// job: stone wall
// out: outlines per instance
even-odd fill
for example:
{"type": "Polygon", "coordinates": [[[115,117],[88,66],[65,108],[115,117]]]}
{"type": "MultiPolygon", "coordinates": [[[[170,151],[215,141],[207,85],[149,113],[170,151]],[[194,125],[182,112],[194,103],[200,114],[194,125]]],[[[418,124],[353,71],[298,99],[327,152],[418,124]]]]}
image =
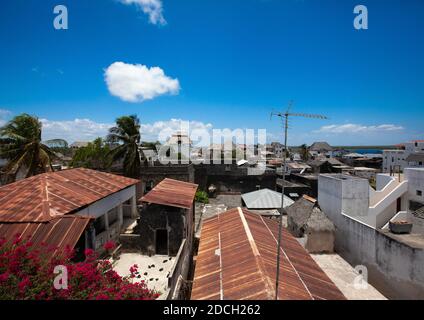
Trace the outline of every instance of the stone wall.
{"type": "Polygon", "coordinates": [[[186,215],[188,210],[152,204],[144,207],[140,213],[140,220],[138,226],[138,232],[141,236],[140,241],[140,249],[143,254],[150,255],[148,254],[154,255],[156,251],[156,230],[160,229],[168,231],[168,254],[174,257],[177,253],[183,240],[186,236],[185,231],[186,215]]]}
{"type": "Polygon", "coordinates": [[[206,190],[212,184],[217,187],[217,192],[236,192],[245,193],[257,190],[259,185],[261,189],[266,188],[273,190],[276,188],[276,175],[275,170],[267,170],[263,175],[248,175],[248,167],[243,166],[239,167],[235,164],[225,165],[227,164],[212,164],[208,165],[195,165],[195,183],[199,185],[199,190],[206,190]]]}
{"type": "Polygon", "coordinates": [[[164,179],[168,178],[181,181],[194,183],[195,179],[195,173],[194,168],[192,164],[188,165],[165,165],[155,164],[155,166],[145,166],[141,168],[141,173],[140,177],[141,181],[140,191],[137,193],[141,195],[140,196],[144,195],[147,191],[155,186],[164,179]]]}

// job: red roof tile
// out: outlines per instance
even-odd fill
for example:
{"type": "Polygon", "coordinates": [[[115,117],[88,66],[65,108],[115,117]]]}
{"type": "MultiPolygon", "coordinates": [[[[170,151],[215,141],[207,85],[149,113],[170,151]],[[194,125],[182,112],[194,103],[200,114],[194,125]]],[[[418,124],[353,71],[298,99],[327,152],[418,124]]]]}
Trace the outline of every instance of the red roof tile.
{"type": "Polygon", "coordinates": [[[5,186],[0,187],[0,222],[46,222],[56,217],[74,212],[79,209],[95,202],[109,195],[124,189],[137,183],[137,180],[102,172],[83,168],[40,174],[5,186]]]}
{"type": "MultiPolygon", "coordinates": [[[[278,231],[278,222],[260,216],[243,209],[236,208],[206,220],[203,224],[195,272],[191,299],[196,300],[208,300],[215,299],[236,300],[255,299],[262,300],[275,298],[276,251],[278,231]]],[[[280,274],[278,298],[284,300],[346,299],[340,291],[293,236],[284,229],[281,247],[280,274]]]]}
{"type": "Polygon", "coordinates": [[[141,201],[151,203],[181,208],[190,209],[193,203],[196,191],[199,185],[172,179],[165,178],[147,194],[141,198],[141,201]]]}
{"type": "Polygon", "coordinates": [[[66,216],[53,218],[51,221],[43,223],[0,223],[0,238],[4,238],[9,241],[13,239],[15,235],[20,234],[22,238],[27,239],[33,243],[35,247],[40,247],[43,243],[55,249],[50,252],[49,257],[68,247],[74,248],[87,226],[91,219],[92,218],[75,215],[66,216]]]}

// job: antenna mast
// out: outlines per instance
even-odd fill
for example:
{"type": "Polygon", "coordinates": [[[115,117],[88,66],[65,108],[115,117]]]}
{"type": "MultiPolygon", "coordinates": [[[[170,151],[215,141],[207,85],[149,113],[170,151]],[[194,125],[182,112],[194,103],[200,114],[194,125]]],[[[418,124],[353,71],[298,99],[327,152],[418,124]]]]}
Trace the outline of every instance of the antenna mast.
{"type": "Polygon", "coordinates": [[[286,173],[287,169],[286,165],[287,151],[288,129],[288,123],[289,117],[300,117],[318,119],[329,119],[325,116],[316,114],[290,113],[290,110],[293,104],[293,101],[290,101],[287,109],[284,113],[278,112],[271,112],[271,118],[274,116],[280,117],[283,122],[284,126],[284,150],[282,166],[282,201],[279,219],[278,243],[277,248],[277,257],[276,266],[277,264],[276,272],[275,295],[275,300],[278,300],[279,279],[280,273],[280,261],[281,249],[282,227],[282,218],[284,210],[284,194],[286,173]]]}

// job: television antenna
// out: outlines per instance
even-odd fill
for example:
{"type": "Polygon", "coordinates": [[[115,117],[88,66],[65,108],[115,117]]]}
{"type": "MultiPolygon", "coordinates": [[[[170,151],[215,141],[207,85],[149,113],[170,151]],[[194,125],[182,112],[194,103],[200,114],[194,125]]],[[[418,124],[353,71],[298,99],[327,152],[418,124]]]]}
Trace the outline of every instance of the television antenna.
{"type": "Polygon", "coordinates": [[[281,210],[279,218],[278,245],[277,243],[277,261],[275,291],[275,300],[278,300],[279,279],[280,273],[280,261],[281,249],[282,227],[282,218],[284,210],[284,195],[285,181],[287,169],[286,163],[287,153],[288,127],[290,117],[299,117],[324,120],[328,119],[326,116],[317,114],[295,113],[290,112],[291,108],[293,105],[293,101],[290,101],[287,108],[286,112],[271,112],[271,120],[273,116],[280,117],[283,123],[284,135],[284,149],[282,167],[282,199],[281,210]]]}

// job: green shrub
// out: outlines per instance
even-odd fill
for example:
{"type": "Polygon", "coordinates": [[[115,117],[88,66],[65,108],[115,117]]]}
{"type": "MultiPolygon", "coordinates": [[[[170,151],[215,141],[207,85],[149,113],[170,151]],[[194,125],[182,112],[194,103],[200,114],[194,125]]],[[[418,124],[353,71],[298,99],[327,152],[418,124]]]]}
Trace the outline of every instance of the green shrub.
{"type": "Polygon", "coordinates": [[[198,202],[202,203],[207,204],[209,203],[209,199],[208,194],[204,191],[197,191],[195,197],[195,201],[198,202]]]}

